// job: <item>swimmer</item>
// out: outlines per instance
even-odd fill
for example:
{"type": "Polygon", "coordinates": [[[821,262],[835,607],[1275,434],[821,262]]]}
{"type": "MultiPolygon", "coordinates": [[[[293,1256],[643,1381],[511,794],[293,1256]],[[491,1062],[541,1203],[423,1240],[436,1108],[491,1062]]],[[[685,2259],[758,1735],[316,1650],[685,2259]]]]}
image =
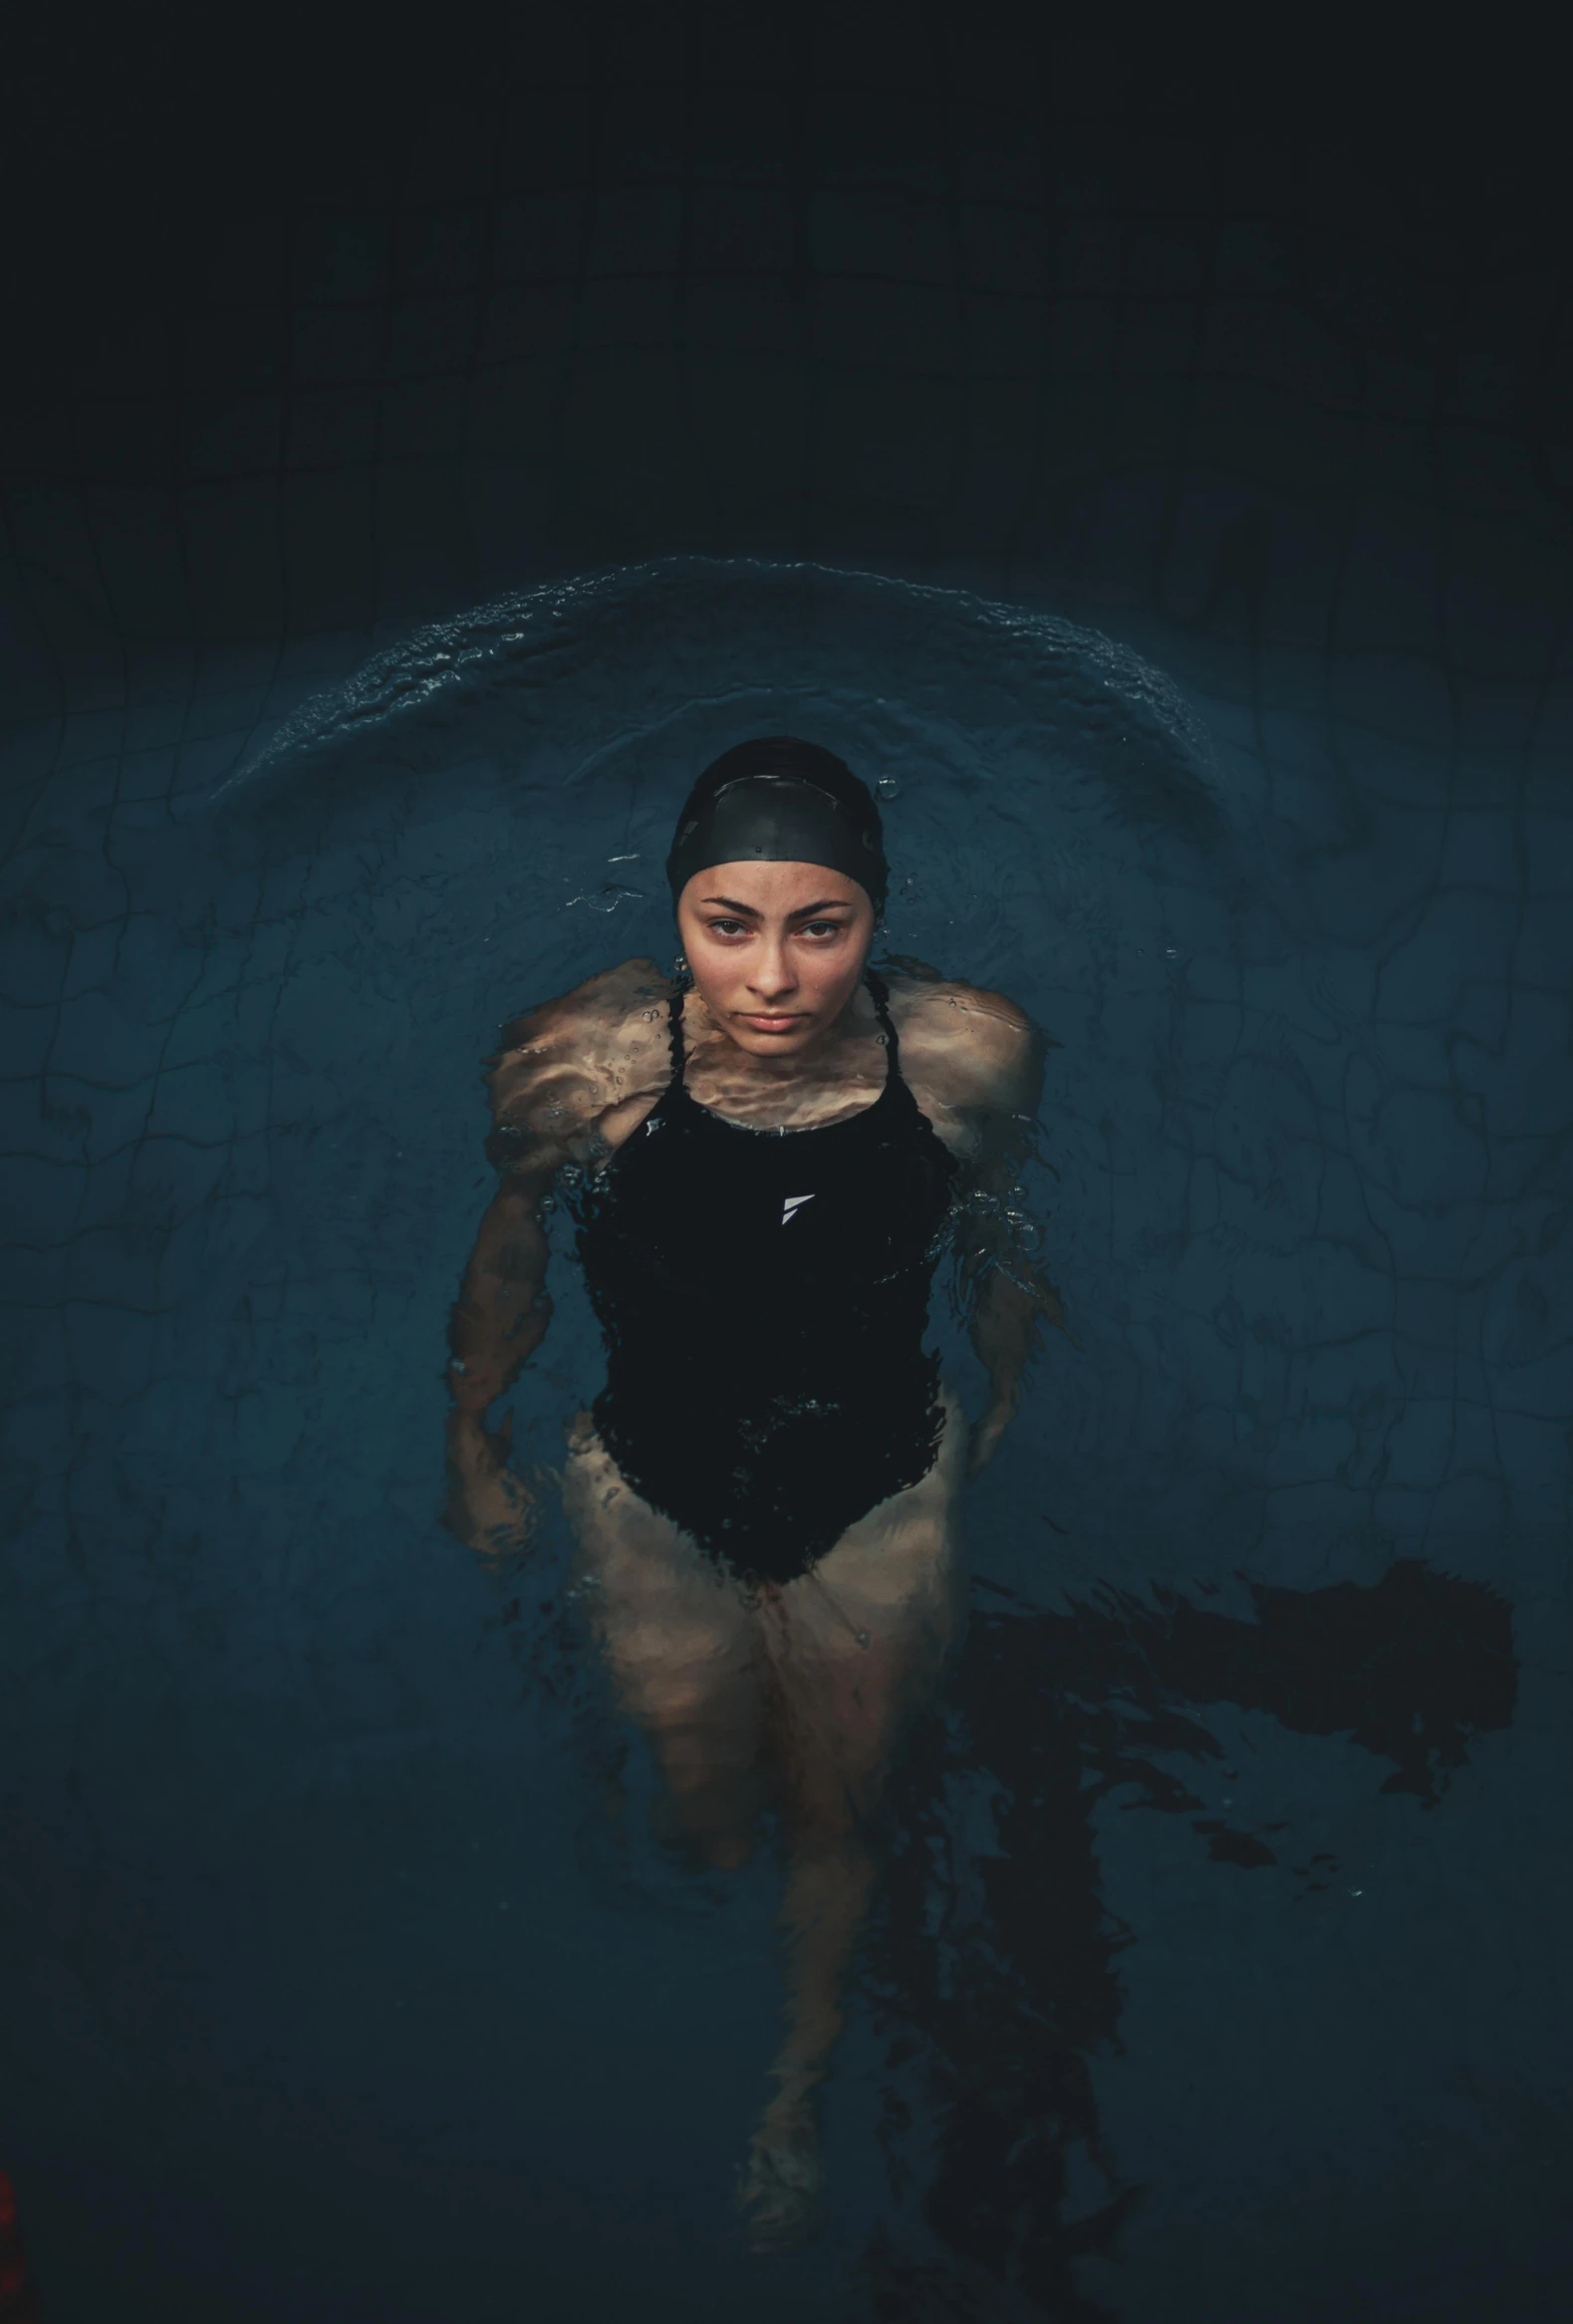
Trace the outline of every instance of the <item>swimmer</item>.
{"type": "Polygon", "coordinates": [[[681,813],[667,866],[682,951],[670,977],[646,958],[623,962],[517,1020],[489,1072],[499,1188],[484,1216],[451,1324],[450,1524],[478,1550],[503,1553],[525,1544],[539,1488],[509,1468],[507,1439],[484,1417],[540,1345],[550,1319],[544,1203],[556,1187],[572,1204],[579,1257],[607,1345],[607,1386],[572,1425],[563,1483],[580,1587],[623,1709],[649,1736],[663,1776],[662,1837],[699,1865],[731,1869],[748,1857],[762,1811],[775,1807],[785,1846],[786,2030],[738,2192],[754,2247],[774,2249],[801,2233],[819,2184],[815,2095],[841,2028],[843,1984],[876,1878],[881,1794],[905,1725],[934,1688],[962,1607],[960,1500],[1015,1413],[1043,1321],[1062,1321],[1056,1296],[1024,1251],[1012,1198],[1039,1100],[1042,1040],[1013,1003],[911,961],[869,964],[889,880],[879,811],[867,786],[827,749],[779,736],[741,745],[704,770],[681,813]],[[923,1343],[933,1270],[947,1239],[956,1249],[990,1397],[971,1428],[923,1343]]]}

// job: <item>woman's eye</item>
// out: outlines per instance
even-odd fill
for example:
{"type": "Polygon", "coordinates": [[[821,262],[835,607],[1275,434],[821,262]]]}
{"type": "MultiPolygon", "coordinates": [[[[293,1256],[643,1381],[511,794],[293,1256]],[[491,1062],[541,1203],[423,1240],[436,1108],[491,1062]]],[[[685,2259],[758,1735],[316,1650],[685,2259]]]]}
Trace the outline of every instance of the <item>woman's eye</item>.
{"type": "Polygon", "coordinates": [[[735,919],[716,919],[708,923],[713,934],[728,935],[745,932],[742,923],[735,919]]]}
{"type": "Polygon", "coordinates": [[[843,923],[829,920],[807,923],[804,932],[813,936],[830,936],[840,932],[843,923]]]}

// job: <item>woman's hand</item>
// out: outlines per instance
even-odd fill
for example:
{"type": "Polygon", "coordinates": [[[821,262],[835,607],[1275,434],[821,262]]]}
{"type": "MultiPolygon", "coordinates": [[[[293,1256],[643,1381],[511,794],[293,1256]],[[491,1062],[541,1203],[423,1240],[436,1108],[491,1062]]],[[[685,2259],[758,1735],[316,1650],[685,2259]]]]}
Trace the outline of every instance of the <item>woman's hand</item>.
{"type": "Polygon", "coordinates": [[[493,1434],[486,1430],[479,1411],[459,1404],[450,1413],[446,1429],[449,1490],[443,1516],[447,1528],[481,1557],[499,1562],[526,1549],[537,1524],[538,1492],[510,1468],[511,1418],[493,1434]]]}

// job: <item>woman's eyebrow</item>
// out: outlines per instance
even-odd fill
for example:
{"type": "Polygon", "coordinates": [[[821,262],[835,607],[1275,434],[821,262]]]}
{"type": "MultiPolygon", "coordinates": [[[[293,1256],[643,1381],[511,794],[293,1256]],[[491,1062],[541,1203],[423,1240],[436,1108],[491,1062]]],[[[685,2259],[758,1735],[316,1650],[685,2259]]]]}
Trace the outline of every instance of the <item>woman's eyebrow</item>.
{"type": "MultiPolygon", "coordinates": [[[[851,909],[851,904],[847,899],[825,899],[793,909],[785,916],[800,918],[814,916],[833,909],[851,909]]],[[[702,904],[708,906],[719,906],[740,916],[756,918],[763,916],[758,908],[725,897],[712,896],[701,899],[702,904]]]]}

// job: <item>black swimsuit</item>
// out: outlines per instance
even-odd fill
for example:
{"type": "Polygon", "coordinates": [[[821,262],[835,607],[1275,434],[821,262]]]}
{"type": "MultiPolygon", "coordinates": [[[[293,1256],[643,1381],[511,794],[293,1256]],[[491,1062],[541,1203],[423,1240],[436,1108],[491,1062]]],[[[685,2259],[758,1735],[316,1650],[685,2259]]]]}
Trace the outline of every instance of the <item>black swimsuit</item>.
{"type": "Polygon", "coordinates": [[[733,1125],[694,1102],[683,1085],[682,992],[670,1000],[671,1081],[646,1122],[577,1194],[578,1245],[591,1298],[607,1339],[609,1379],[593,1410],[603,1440],[634,1489],[744,1578],[783,1582],[807,1570],[861,1515],[931,1468],[941,1426],[936,1358],[923,1350],[930,1282],[958,1168],[903,1081],[885,985],[871,970],[867,979],[887,1048],[887,1080],[875,1105],[829,1126],[787,1134],[733,1125]]]}

